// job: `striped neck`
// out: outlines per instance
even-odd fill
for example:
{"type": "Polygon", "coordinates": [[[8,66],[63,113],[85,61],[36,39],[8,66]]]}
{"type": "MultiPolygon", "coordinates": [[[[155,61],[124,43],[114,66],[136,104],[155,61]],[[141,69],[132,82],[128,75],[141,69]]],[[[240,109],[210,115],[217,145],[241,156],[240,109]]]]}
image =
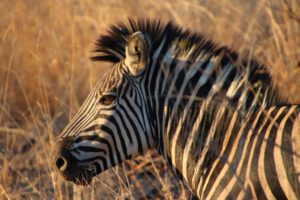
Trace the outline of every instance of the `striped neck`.
{"type": "Polygon", "coordinates": [[[145,95],[149,97],[148,103],[152,114],[152,129],[156,137],[156,147],[159,152],[166,160],[180,178],[196,193],[198,192],[199,181],[203,180],[206,171],[219,153],[218,151],[222,149],[225,133],[222,129],[229,126],[228,118],[235,116],[238,124],[249,111],[253,111],[275,105],[279,106],[285,103],[277,93],[272,83],[271,78],[265,67],[259,65],[254,61],[244,65],[238,62],[230,53],[227,49],[217,49],[209,53],[205,52],[200,53],[193,63],[188,61],[189,56],[193,52],[186,52],[186,56],[179,59],[176,53],[176,47],[165,47],[164,40],[153,54],[143,85],[147,86],[145,90],[149,92],[145,95]],[[191,169],[199,169],[201,172],[196,173],[191,169]],[[223,118],[218,120],[214,120],[217,117],[223,118]],[[222,113],[218,117],[217,111],[222,113]],[[216,127],[221,123],[221,128],[216,127]],[[211,141],[215,141],[212,145],[211,141]]]}

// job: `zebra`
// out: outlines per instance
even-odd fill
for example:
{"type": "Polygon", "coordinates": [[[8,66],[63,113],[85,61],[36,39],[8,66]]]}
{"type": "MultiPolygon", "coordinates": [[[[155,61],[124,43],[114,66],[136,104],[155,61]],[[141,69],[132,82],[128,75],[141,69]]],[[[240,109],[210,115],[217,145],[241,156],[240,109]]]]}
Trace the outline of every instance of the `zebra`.
{"type": "Polygon", "coordinates": [[[67,180],[82,185],[91,184],[92,178],[105,170],[144,153],[154,147],[164,159],[175,173],[199,199],[210,199],[234,197],[245,198],[283,198],[300,199],[300,109],[298,105],[289,105],[286,99],[279,95],[266,67],[256,61],[239,57],[237,53],[224,46],[220,46],[198,33],[183,29],[171,22],[164,23],[159,20],[141,19],[128,19],[129,24],[121,23],[111,26],[107,34],[102,36],[97,40],[95,54],[91,60],[113,62],[112,66],[92,90],[78,112],[58,137],[52,155],[53,161],[60,174],[67,180]]]}

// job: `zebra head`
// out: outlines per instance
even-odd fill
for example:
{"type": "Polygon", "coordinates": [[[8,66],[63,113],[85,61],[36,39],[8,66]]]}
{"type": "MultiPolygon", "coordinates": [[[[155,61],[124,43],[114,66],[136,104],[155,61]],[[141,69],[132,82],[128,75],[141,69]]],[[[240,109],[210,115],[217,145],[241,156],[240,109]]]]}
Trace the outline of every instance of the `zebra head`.
{"type": "Polygon", "coordinates": [[[154,140],[151,130],[150,117],[150,113],[147,106],[147,102],[144,89],[141,85],[144,77],[144,73],[149,63],[150,40],[141,32],[137,31],[127,37],[120,60],[114,64],[110,70],[106,73],[98,84],[94,87],[89,95],[76,115],[66,127],[58,138],[57,144],[53,153],[53,160],[58,170],[64,178],[77,184],[85,185],[90,183],[93,177],[101,172],[122,162],[144,152],[153,146],[154,140]]]}

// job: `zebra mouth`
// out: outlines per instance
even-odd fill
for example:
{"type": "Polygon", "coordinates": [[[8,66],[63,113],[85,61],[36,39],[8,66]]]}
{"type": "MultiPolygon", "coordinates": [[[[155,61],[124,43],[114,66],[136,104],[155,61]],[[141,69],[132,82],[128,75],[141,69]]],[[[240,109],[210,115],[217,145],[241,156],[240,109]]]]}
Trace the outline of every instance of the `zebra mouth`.
{"type": "Polygon", "coordinates": [[[64,179],[67,181],[70,181],[77,185],[85,186],[90,184],[91,183],[94,176],[96,175],[94,169],[93,171],[93,167],[86,167],[80,166],[75,168],[77,169],[73,171],[75,172],[74,173],[70,173],[62,174],[64,179]]]}
{"type": "Polygon", "coordinates": [[[85,186],[90,184],[92,181],[93,176],[86,173],[82,173],[80,174],[76,177],[66,178],[67,181],[70,181],[77,185],[85,186]]]}

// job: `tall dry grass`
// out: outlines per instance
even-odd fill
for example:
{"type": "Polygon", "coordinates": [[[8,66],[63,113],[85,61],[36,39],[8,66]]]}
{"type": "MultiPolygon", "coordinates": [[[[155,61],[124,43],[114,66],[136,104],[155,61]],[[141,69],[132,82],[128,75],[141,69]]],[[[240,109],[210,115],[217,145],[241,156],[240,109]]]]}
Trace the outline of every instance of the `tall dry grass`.
{"type": "Polygon", "coordinates": [[[190,195],[180,182],[169,173],[165,163],[153,151],[121,166],[107,171],[97,177],[92,186],[86,188],[76,187],[58,177],[51,165],[49,154],[55,138],[74,114],[94,84],[109,65],[104,63],[94,63],[89,60],[95,40],[99,34],[105,32],[107,26],[128,17],[149,17],[175,21],[180,25],[206,34],[215,41],[233,48],[245,56],[254,57],[270,66],[271,73],[280,87],[282,94],[287,96],[294,103],[300,102],[300,0],[279,0],[243,1],[239,0],[159,1],[128,1],[114,0],[110,1],[74,0],[47,0],[43,1],[29,0],[0,0],[0,168],[0,199],[64,199],[83,198],[88,199],[161,198],[171,199],[178,198],[185,199],[190,195]]]}

